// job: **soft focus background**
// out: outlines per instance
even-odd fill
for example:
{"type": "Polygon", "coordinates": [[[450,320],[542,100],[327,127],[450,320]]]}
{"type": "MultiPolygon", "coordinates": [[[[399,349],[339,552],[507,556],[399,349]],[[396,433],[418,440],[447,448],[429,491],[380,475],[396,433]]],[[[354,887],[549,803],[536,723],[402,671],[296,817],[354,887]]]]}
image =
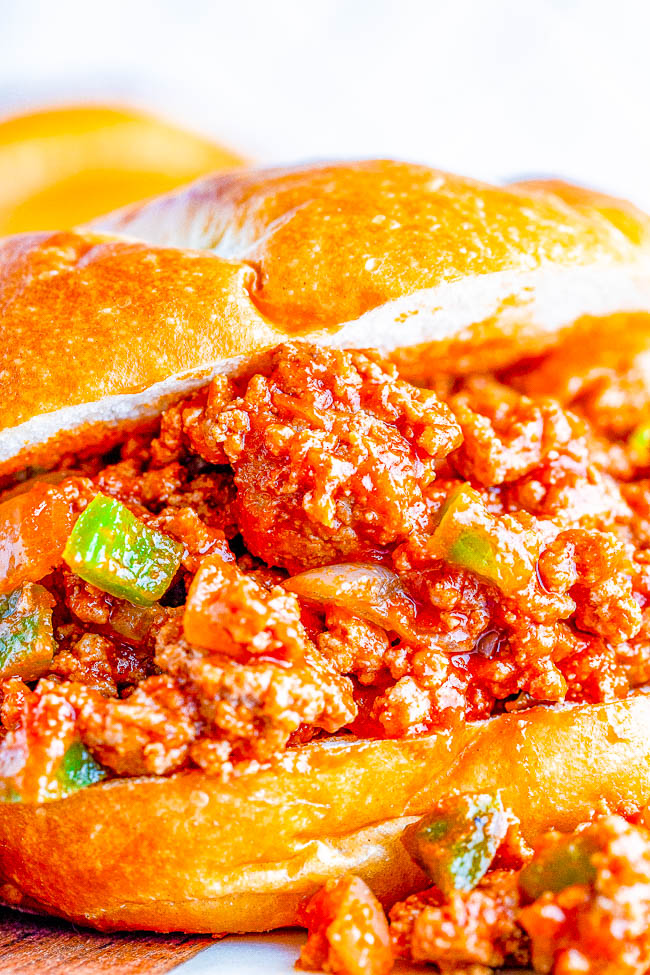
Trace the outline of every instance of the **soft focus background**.
{"type": "Polygon", "coordinates": [[[559,174],[628,196],[650,209],[650,128],[648,124],[650,7],[646,0],[249,0],[59,0],[0,0],[0,113],[65,100],[113,100],[159,111],[264,162],[339,156],[395,155],[490,179],[501,179],[524,174],[559,174]]]}

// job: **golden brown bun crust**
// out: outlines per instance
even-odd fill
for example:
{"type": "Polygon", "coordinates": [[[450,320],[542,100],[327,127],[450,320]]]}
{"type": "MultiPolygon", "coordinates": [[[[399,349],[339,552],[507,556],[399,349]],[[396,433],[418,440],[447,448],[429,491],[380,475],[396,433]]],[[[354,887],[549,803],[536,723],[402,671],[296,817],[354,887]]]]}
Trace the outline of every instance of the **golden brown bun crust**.
{"type": "Polygon", "coordinates": [[[240,172],[201,180],[188,188],[104,218],[77,234],[25,235],[0,241],[0,475],[54,457],[64,449],[104,442],[119,425],[145,420],[219,371],[234,371],[252,354],[291,336],[348,346],[377,346],[398,358],[406,372],[416,377],[437,367],[464,369],[509,361],[524,352],[536,351],[581,316],[650,310],[650,220],[630,205],[570,186],[496,188],[420,166],[383,161],[240,172]]]}
{"type": "Polygon", "coordinates": [[[610,196],[598,191],[557,179],[539,179],[513,182],[510,186],[523,192],[547,197],[551,194],[571,207],[588,215],[598,213],[607,221],[615,226],[630,242],[642,245],[647,244],[648,236],[648,218],[644,213],[628,201],[610,196]]]}
{"type": "Polygon", "coordinates": [[[94,240],[71,233],[51,235],[28,235],[9,238],[0,244],[0,301],[12,308],[12,345],[3,344],[0,352],[3,374],[11,370],[21,395],[3,398],[2,417],[4,426],[15,426],[33,417],[40,408],[47,413],[76,398],[82,402],[141,387],[144,377],[149,384],[161,381],[183,368],[202,363],[218,340],[223,357],[231,354],[241,340],[236,331],[239,315],[210,329],[212,305],[226,302],[236,287],[245,288],[253,278],[253,271],[196,253],[181,263],[176,251],[150,248],[141,244],[94,240]],[[44,314],[32,317],[30,311],[35,304],[44,314]]]}
{"type": "Polygon", "coordinates": [[[282,337],[257,316],[247,294],[255,273],[245,265],[215,259],[210,254],[150,247],[138,242],[116,241],[97,235],[63,232],[55,234],[26,234],[0,240],[0,395],[0,422],[7,448],[0,456],[0,474],[40,461],[42,453],[35,420],[47,425],[49,415],[65,409],[61,430],[55,430],[59,451],[73,450],[85,442],[100,442],[107,439],[116,410],[122,433],[129,422],[146,418],[150,400],[155,412],[188,389],[183,377],[194,374],[188,388],[207,382],[212,372],[206,365],[217,359],[226,361],[279,341],[282,337]],[[143,408],[119,412],[124,397],[158,386],[161,392],[144,399],[143,408]],[[94,424],[93,405],[101,405],[94,424]]]}
{"type": "Polygon", "coordinates": [[[166,778],[123,779],[91,787],[61,802],[38,806],[0,805],[0,897],[10,904],[52,913],[104,929],[137,929],[233,932],[264,930],[294,923],[297,905],[326,879],[351,869],[365,878],[386,903],[423,884],[423,876],[403,851],[398,837],[405,826],[447,792],[502,789],[504,802],[520,816],[528,839],[549,827],[572,828],[603,799],[614,808],[622,801],[644,803],[650,799],[650,695],[639,694],[615,703],[585,706],[541,707],[426,737],[395,741],[354,741],[335,739],[298,748],[273,769],[253,771],[225,784],[196,770],[166,778]]]}
{"type": "Polygon", "coordinates": [[[445,282],[503,271],[529,270],[546,264],[589,265],[600,259],[636,262],[638,246],[650,247],[650,220],[632,205],[609,199],[613,214],[623,206],[637,215],[623,233],[602,210],[602,196],[577,187],[574,201],[559,193],[555,182],[547,192],[540,183],[499,188],[417,165],[380,160],[352,163],[242,172],[203,179],[187,188],[94,222],[102,230],[132,234],[155,245],[204,249],[250,263],[260,271],[255,304],[272,320],[295,330],[330,327],[362,317],[367,311],[416,291],[434,288],[445,282]]]}

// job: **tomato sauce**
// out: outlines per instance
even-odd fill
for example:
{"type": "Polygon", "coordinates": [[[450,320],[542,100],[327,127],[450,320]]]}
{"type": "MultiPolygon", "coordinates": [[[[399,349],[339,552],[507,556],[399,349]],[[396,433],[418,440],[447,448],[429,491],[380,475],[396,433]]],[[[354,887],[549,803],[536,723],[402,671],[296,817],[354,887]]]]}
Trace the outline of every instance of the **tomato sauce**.
{"type": "MultiPolygon", "coordinates": [[[[163,774],[192,765],[220,773],[248,759],[266,761],[294,744],[345,730],[368,736],[402,737],[514,710],[561,701],[605,701],[623,697],[650,677],[650,455],[644,456],[639,430],[650,403],[650,377],[644,372],[648,342],[637,337],[619,364],[612,350],[593,346],[589,366],[569,384],[561,345],[544,359],[518,364],[507,373],[431,379],[439,393],[409,384],[374,353],[347,352],[289,343],[273,351],[263,372],[233,380],[218,376],[209,388],[165,412],[154,435],[131,437],[105,457],[67,457],[45,480],[14,486],[0,503],[0,592],[8,593],[26,583],[39,583],[52,596],[55,651],[49,672],[24,686],[25,707],[36,709],[43,694],[69,705],[81,743],[111,775],[163,774]],[[152,606],[137,607],[80,579],[62,562],[62,552],[78,515],[99,492],[122,503],[144,523],[182,546],[181,563],[164,596],[152,606]],[[633,385],[633,404],[614,421],[610,404],[633,385]],[[607,367],[592,368],[602,354],[607,367]]],[[[0,738],[0,759],[12,731],[8,704],[0,738]]],[[[1,699],[16,697],[15,676],[0,682],[1,699]]]]}

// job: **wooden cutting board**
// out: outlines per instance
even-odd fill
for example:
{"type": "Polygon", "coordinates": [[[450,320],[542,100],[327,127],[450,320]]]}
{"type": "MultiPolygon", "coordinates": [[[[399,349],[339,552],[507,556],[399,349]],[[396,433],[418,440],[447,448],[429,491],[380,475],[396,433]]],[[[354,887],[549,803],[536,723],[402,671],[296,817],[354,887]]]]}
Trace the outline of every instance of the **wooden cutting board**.
{"type": "Polygon", "coordinates": [[[80,929],[61,921],[22,914],[0,907],[0,975],[101,975],[159,975],[169,972],[213,942],[210,936],[131,934],[106,934],[80,929]]]}

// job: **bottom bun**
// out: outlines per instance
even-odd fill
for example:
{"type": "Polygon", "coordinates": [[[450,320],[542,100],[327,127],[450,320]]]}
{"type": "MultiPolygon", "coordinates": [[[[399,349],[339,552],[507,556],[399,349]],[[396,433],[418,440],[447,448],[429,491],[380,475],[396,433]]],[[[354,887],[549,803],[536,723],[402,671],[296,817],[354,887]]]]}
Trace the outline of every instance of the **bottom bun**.
{"type": "Polygon", "coordinates": [[[248,771],[226,783],[195,770],[164,778],[119,779],[89,787],[62,801],[37,806],[10,804],[0,806],[0,898],[14,906],[56,915],[106,930],[132,929],[226,933],[262,931],[294,923],[298,904],[329,878],[351,870],[364,878],[386,904],[424,883],[423,876],[404,851],[399,840],[404,827],[448,792],[502,790],[504,802],[520,817],[527,839],[552,826],[568,830],[587,817],[602,799],[614,807],[624,802],[644,803],[650,801],[650,695],[640,693],[610,704],[541,707],[418,738],[380,741],[334,738],[288,751],[274,767],[248,771]]]}

